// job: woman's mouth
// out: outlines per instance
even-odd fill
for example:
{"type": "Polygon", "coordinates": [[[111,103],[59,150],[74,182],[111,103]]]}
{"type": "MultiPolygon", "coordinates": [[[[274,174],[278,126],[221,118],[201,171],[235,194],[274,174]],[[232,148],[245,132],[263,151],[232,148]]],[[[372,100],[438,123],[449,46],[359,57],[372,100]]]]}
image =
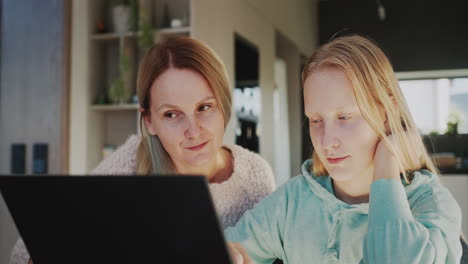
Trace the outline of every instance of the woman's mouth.
{"type": "Polygon", "coordinates": [[[193,151],[195,151],[199,150],[203,148],[207,145],[208,141],[207,141],[203,143],[195,146],[185,148],[193,151]]]}
{"type": "Polygon", "coordinates": [[[347,156],[336,158],[327,158],[327,161],[331,164],[338,164],[340,163],[349,157],[349,155],[347,156]]]}

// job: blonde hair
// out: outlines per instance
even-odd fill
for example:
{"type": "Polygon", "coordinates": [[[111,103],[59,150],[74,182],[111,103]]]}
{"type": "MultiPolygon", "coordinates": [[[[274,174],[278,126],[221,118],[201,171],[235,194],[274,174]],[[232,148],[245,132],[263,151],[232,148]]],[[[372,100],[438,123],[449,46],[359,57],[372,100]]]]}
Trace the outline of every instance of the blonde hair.
{"type": "Polygon", "coordinates": [[[138,72],[137,83],[137,92],[141,108],[143,108],[140,120],[140,125],[142,137],[138,147],[137,156],[137,174],[166,173],[170,173],[175,171],[173,162],[168,153],[157,136],[152,136],[146,131],[146,127],[142,125],[144,116],[150,114],[150,107],[151,103],[150,99],[151,87],[154,81],[167,70],[171,68],[192,70],[203,76],[212,90],[215,98],[219,104],[224,120],[224,125],[226,128],[231,116],[231,106],[232,102],[231,93],[226,70],[224,65],[215,52],[201,42],[191,38],[178,36],[180,37],[173,37],[153,46],[144,57],[138,72]],[[156,162],[153,165],[152,160],[156,162]]]}
{"type": "MultiPolygon", "coordinates": [[[[351,35],[337,38],[319,48],[309,59],[302,73],[302,80],[303,84],[308,76],[322,67],[336,67],[344,72],[351,82],[358,106],[365,119],[383,142],[397,158],[401,172],[408,183],[413,179],[412,171],[420,169],[427,169],[437,174],[437,170],[429,156],[409,111],[390,62],[384,53],[378,46],[368,39],[357,35],[351,35]],[[391,133],[394,138],[394,144],[391,143],[388,137],[391,133]]],[[[312,155],[312,172],[317,176],[329,174],[315,152],[312,155]]]]}

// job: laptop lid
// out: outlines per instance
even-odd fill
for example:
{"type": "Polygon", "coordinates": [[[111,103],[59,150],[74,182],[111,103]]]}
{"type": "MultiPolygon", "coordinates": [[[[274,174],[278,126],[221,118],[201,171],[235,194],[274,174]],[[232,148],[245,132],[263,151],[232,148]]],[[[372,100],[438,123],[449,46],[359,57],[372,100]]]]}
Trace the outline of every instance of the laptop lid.
{"type": "Polygon", "coordinates": [[[0,190],[18,229],[35,264],[95,263],[231,263],[205,178],[200,176],[0,176],[0,190]]]}

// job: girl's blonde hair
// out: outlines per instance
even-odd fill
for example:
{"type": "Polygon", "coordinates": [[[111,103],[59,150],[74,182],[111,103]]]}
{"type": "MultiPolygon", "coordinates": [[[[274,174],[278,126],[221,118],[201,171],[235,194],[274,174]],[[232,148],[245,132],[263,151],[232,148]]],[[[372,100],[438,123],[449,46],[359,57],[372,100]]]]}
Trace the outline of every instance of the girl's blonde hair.
{"type": "MultiPolygon", "coordinates": [[[[383,142],[396,157],[399,162],[400,171],[408,184],[412,179],[412,171],[420,169],[427,169],[437,174],[437,170],[429,156],[409,111],[390,62],[384,53],[378,46],[368,39],[357,35],[351,35],[337,38],[319,48],[309,59],[302,73],[302,79],[303,85],[307,77],[315,71],[323,67],[336,67],[344,72],[351,82],[358,106],[365,119],[383,142]],[[388,137],[391,133],[395,139],[393,145],[388,137]]],[[[317,176],[329,174],[315,152],[311,155],[313,161],[312,172],[317,176]]]]}
{"type": "Polygon", "coordinates": [[[140,120],[140,125],[142,137],[137,150],[137,174],[149,174],[154,173],[161,174],[175,172],[174,164],[172,160],[157,136],[149,135],[143,123],[144,116],[150,114],[150,106],[152,102],[150,100],[151,87],[155,80],[168,69],[172,68],[193,70],[203,76],[212,90],[216,100],[219,104],[224,120],[224,125],[226,128],[231,116],[231,106],[232,102],[231,93],[226,70],[224,65],[215,52],[206,45],[201,42],[188,37],[177,36],[166,40],[152,47],[144,57],[138,72],[137,83],[137,92],[141,108],[143,109],[140,120]],[[152,164],[152,157],[153,155],[155,164],[152,164]]]}

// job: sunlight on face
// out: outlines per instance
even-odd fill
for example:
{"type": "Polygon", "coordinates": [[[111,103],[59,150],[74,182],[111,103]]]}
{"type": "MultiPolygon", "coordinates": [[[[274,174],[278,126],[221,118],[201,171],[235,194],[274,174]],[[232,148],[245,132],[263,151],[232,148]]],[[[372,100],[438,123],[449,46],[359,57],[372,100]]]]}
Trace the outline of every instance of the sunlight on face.
{"type": "Polygon", "coordinates": [[[151,98],[150,117],[146,124],[149,133],[159,137],[162,144],[171,157],[177,168],[199,167],[214,161],[216,152],[221,148],[224,134],[224,119],[220,108],[209,85],[202,75],[192,70],[171,68],[158,77],[151,86],[151,98]]]}
{"type": "Polygon", "coordinates": [[[353,91],[352,84],[344,72],[335,67],[325,67],[313,72],[304,82],[304,95],[305,113],[309,120],[310,136],[316,152],[320,160],[335,181],[349,181],[363,176],[373,172],[373,159],[379,138],[364,118],[357,104],[353,91]]]}

